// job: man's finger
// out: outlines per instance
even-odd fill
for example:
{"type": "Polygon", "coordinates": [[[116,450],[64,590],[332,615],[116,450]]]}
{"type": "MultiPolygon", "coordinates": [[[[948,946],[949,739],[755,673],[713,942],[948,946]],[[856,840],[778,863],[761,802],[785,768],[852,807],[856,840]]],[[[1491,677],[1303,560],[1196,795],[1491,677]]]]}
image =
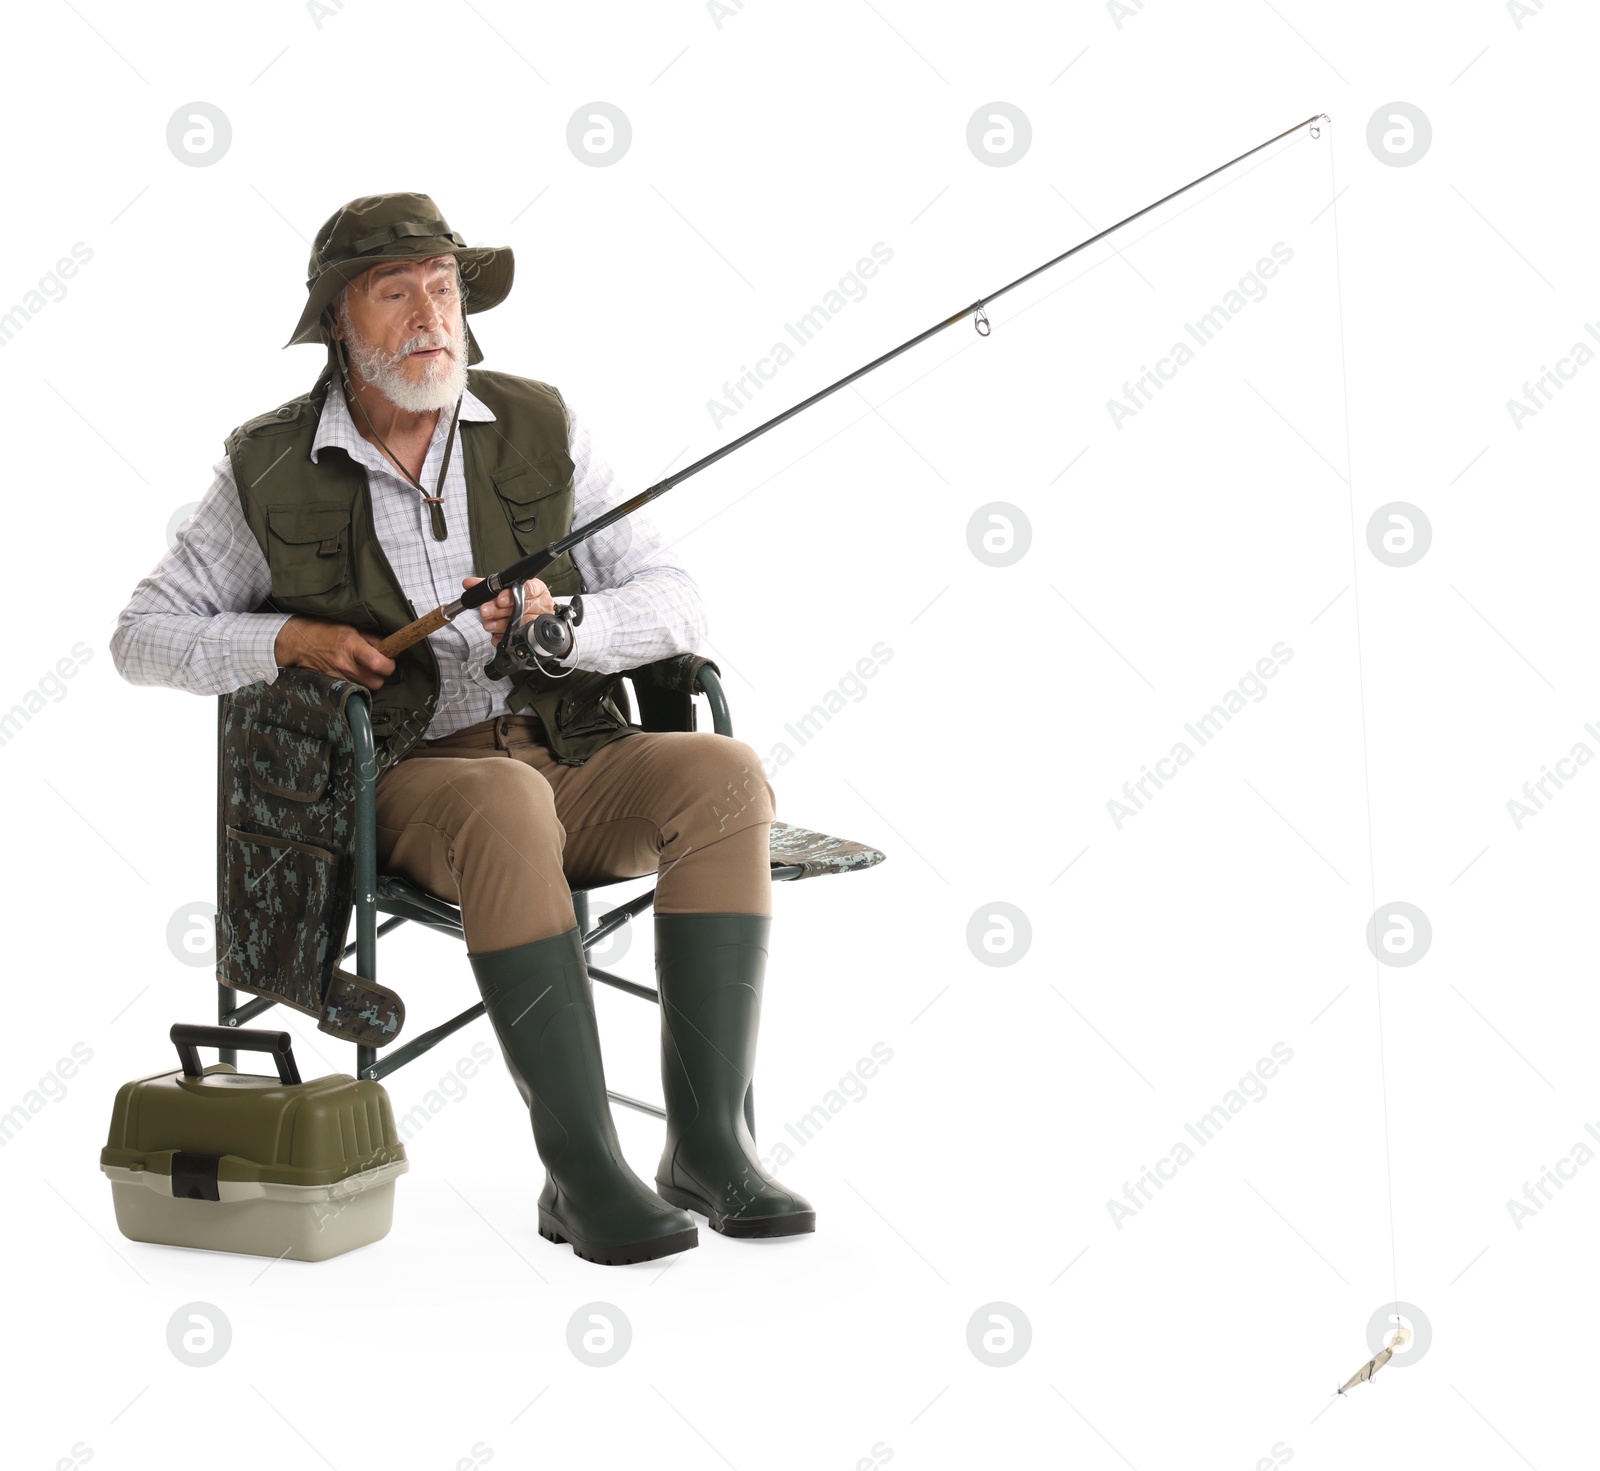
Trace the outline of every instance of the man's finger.
{"type": "Polygon", "coordinates": [[[382,653],[377,644],[363,642],[353,650],[356,663],[380,674],[391,674],[395,667],[394,661],[382,653]]]}

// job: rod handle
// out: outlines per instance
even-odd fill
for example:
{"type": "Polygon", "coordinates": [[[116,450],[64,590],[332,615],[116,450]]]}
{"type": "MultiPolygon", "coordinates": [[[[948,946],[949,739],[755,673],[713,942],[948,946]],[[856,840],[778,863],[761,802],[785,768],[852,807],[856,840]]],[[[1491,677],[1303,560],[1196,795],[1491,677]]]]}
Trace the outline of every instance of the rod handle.
{"type": "Polygon", "coordinates": [[[387,637],[377,647],[380,652],[392,659],[398,654],[427,638],[431,633],[445,626],[450,621],[444,609],[440,607],[387,637]]]}

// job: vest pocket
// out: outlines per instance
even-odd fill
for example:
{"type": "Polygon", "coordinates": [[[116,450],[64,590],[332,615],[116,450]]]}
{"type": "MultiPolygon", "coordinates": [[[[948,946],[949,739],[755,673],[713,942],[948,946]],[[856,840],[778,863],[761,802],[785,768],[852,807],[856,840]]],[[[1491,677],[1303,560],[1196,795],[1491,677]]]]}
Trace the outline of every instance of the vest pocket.
{"type": "Polygon", "coordinates": [[[563,695],[555,708],[555,720],[561,736],[569,740],[579,740],[614,731],[629,724],[614,698],[614,692],[618,683],[617,676],[600,674],[593,671],[579,670],[567,678],[573,681],[583,680],[583,686],[572,693],[563,695]]]}
{"type": "Polygon", "coordinates": [[[571,529],[574,501],[572,478],[574,467],[570,457],[562,452],[552,451],[538,457],[491,472],[494,488],[519,546],[524,553],[539,550],[571,529]]]}
{"type": "Polygon", "coordinates": [[[274,598],[295,598],[325,594],[350,581],[350,531],[352,516],[350,505],[340,503],[317,505],[268,506],[267,518],[267,555],[274,598]]]}

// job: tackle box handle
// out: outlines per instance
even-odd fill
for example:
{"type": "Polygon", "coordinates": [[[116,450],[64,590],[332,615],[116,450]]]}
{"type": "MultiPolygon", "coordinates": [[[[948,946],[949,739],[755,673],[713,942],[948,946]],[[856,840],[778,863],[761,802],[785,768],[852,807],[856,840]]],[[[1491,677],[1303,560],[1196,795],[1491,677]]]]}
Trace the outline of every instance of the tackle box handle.
{"type": "Polygon", "coordinates": [[[200,1046],[268,1052],[274,1056],[280,1081],[286,1085],[298,1085],[302,1080],[291,1050],[292,1038],[289,1032],[258,1029],[239,1029],[217,1026],[178,1023],[171,1026],[170,1037],[177,1049],[185,1076],[199,1077],[203,1071],[197,1050],[200,1046]]]}

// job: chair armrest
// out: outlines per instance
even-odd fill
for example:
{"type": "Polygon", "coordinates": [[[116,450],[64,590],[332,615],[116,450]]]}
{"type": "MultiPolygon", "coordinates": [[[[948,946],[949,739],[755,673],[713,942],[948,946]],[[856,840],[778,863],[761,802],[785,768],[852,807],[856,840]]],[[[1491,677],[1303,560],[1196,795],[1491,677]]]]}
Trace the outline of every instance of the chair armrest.
{"type": "Polygon", "coordinates": [[[694,654],[678,654],[624,672],[634,681],[636,689],[645,686],[693,694],[699,689],[698,678],[699,672],[706,664],[719,673],[718,666],[710,659],[694,654]]]}
{"type": "Polygon", "coordinates": [[[705,692],[711,710],[714,730],[720,734],[732,736],[731,718],[715,662],[698,654],[679,654],[624,672],[624,676],[632,681],[640,712],[640,723],[648,731],[696,730],[695,692],[705,692]]]}
{"type": "Polygon", "coordinates": [[[281,667],[273,683],[260,681],[221,696],[223,709],[229,706],[255,720],[307,734],[317,734],[336,738],[347,749],[349,744],[347,704],[353,695],[368,696],[369,692],[355,682],[302,667],[281,667]]]}

